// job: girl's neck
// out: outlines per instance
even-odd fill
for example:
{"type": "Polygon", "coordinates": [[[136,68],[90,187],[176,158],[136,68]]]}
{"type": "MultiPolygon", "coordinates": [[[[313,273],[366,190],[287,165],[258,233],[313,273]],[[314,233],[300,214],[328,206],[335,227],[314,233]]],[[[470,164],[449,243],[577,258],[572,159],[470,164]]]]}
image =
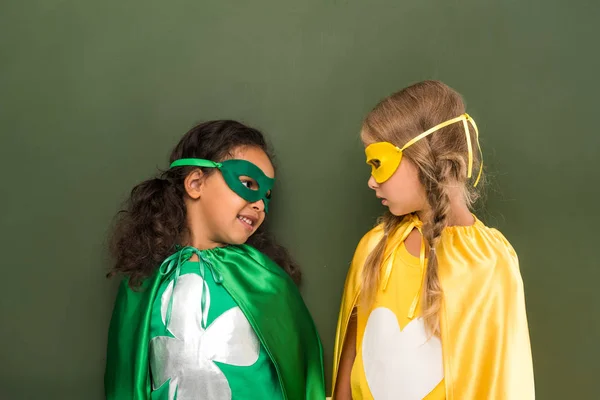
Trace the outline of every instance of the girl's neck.
{"type": "Polygon", "coordinates": [[[198,232],[199,229],[190,228],[187,233],[183,240],[183,245],[193,247],[199,250],[208,250],[213,249],[219,247],[224,247],[225,244],[213,241],[208,236],[205,232],[200,229],[200,232],[198,232]]]}
{"type": "Polygon", "coordinates": [[[185,241],[185,242],[187,246],[191,246],[199,250],[207,250],[214,249],[220,247],[225,247],[226,245],[222,243],[215,242],[208,240],[197,239],[192,237],[190,237],[190,239],[185,241]]]}
{"type": "Polygon", "coordinates": [[[218,242],[213,239],[214,235],[207,226],[202,217],[202,215],[189,204],[186,203],[186,207],[188,211],[186,218],[187,231],[185,235],[182,239],[182,245],[191,246],[199,250],[208,250],[225,246],[225,244],[218,242]]]}

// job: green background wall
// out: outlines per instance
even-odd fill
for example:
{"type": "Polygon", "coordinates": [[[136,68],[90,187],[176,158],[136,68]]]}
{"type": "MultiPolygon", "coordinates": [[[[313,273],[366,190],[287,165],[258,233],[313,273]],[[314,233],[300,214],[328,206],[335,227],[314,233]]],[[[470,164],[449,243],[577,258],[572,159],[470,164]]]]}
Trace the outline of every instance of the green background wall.
{"type": "Polygon", "coordinates": [[[197,121],[232,117],[265,130],[276,149],[280,168],[272,224],[281,241],[287,244],[306,272],[303,293],[323,337],[329,381],[335,324],[343,281],[355,244],[382,211],[366,186],[368,174],[357,135],[361,119],[380,98],[413,82],[428,78],[443,80],[463,93],[482,131],[485,159],[492,178],[484,220],[502,229],[519,252],[526,289],[539,399],[595,398],[597,391],[600,328],[598,287],[598,199],[600,136],[597,129],[600,58],[598,47],[600,5],[593,1],[356,0],[250,1],[131,0],[5,0],[0,3],[0,163],[3,176],[0,203],[2,286],[0,313],[0,397],[8,399],[101,399],[107,327],[117,282],[103,279],[109,265],[104,244],[111,219],[132,186],[166,166],[167,155],[182,134],[197,121]]]}

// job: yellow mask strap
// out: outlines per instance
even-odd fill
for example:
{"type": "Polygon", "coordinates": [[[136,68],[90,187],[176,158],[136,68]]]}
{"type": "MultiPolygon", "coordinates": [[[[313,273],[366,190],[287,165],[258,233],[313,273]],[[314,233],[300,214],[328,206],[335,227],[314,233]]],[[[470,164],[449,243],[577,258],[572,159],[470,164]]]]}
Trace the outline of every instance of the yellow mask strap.
{"type": "MultiPolygon", "coordinates": [[[[477,186],[481,177],[483,168],[483,156],[479,141],[479,132],[476,123],[469,115],[465,113],[460,116],[441,123],[433,127],[410,140],[400,150],[395,145],[384,142],[380,142],[381,144],[385,143],[391,147],[395,147],[401,155],[394,157],[399,159],[393,161],[396,161],[394,170],[399,166],[403,151],[415,143],[422,139],[443,128],[458,122],[462,121],[468,148],[468,168],[467,177],[471,179],[474,159],[469,126],[470,122],[475,130],[477,144],[481,159],[479,171],[477,178],[473,186],[477,186]]],[[[375,158],[374,154],[368,154],[378,152],[375,146],[380,144],[376,143],[367,147],[367,156],[368,160],[375,158]]],[[[387,153],[391,152],[387,149],[387,153]]],[[[388,172],[388,177],[391,176],[388,172]]]]}
{"type": "Polygon", "coordinates": [[[470,135],[468,129],[467,121],[471,123],[471,124],[475,130],[478,149],[480,156],[480,166],[479,170],[478,175],[474,184],[475,188],[480,180],[482,174],[483,168],[483,156],[479,140],[479,131],[474,119],[473,119],[467,114],[463,114],[467,117],[464,123],[465,128],[466,136],[469,143],[469,148],[470,152],[469,157],[470,163],[469,168],[469,172],[468,176],[470,179],[471,175],[473,158],[472,151],[470,145],[470,135]]]}

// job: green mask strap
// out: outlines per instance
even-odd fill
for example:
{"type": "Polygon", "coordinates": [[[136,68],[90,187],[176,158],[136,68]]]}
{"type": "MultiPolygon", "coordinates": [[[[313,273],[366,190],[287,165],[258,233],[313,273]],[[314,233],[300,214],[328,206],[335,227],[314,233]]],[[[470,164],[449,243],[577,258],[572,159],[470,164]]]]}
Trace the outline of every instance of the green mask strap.
{"type": "Polygon", "coordinates": [[[225,181],[231,190],[247,201],[252,203],[263,199],[265,208],[265,212],[268,212],[268,207],[271,197],[271,192],[275,179],[267,177],[261,169],[249,161],[236,159],[232,160],[227,160],[220,163],[202,159],[188,158],[190,159],[180,159],[175,161],[171,164],[170,168],[185,166],[192,166],[204,168],[218,168],[221,172],[225,181]],[[254,180],[258,186],[257,188],[249,188],[241,181],[240,177],[248,177],[254,180]]]}
{"type": "Polygon", "coordinates": [[[185,159],[179,159],[171,163],[170,167],[171,169],[177,167],[186,166],[190,166],[210,168],[221,168],[222,164],[208,160],[202,159],[190,158],[185,159]]]}

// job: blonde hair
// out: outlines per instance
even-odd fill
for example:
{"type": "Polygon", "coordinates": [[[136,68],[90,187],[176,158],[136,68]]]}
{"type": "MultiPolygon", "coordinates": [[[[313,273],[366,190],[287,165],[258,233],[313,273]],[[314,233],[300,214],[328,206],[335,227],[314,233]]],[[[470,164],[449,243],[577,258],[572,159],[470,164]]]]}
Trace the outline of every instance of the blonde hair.
{"type": "MultiPolygon", "coordinates": [[[[445,127],[412,145],[403,151],[403,156],[407,158],[418,168],[420,181],[425,190],[427,201],[431,210],[427,221],[423,221],[423,235],[429,247],[428,261],[423,289],[422,306],[422,315],[426,327],[431,334],[439,335],[439,312],[443,295],[438,276],[438,262],[435,251],[438,246],[443,229],[447,226],[447,221],[450,210],[449,185],[458,185],[463,187],[465,200],[470,207],[478,198],[478,193],[467,178],[468,158],[468,146],[463,126],[460,122],[445,127]]],[[[368,114],[363,123],[361,133],[362,141],[379,142],[389,142],[399,147],[423,132],[443,122],[465,114],[465,106],[461,95],[440,81],[423,81],[408,87],[384,99],[368,114]]],[[[395,216],[388,212],[379,221],[383,226],[384,235],[367,258],[363,274],[363,287],[361,299],[364,305],[370,305],[378,287],[381,265],[388,237],[402,221],[403,216],[395,216]]],[[[481,162],[480,153],[473,151],[473,171],[477,174],[481,162]]],[[[470,129],[472,144],[476,141],[474,129],[470,129]]]]}

